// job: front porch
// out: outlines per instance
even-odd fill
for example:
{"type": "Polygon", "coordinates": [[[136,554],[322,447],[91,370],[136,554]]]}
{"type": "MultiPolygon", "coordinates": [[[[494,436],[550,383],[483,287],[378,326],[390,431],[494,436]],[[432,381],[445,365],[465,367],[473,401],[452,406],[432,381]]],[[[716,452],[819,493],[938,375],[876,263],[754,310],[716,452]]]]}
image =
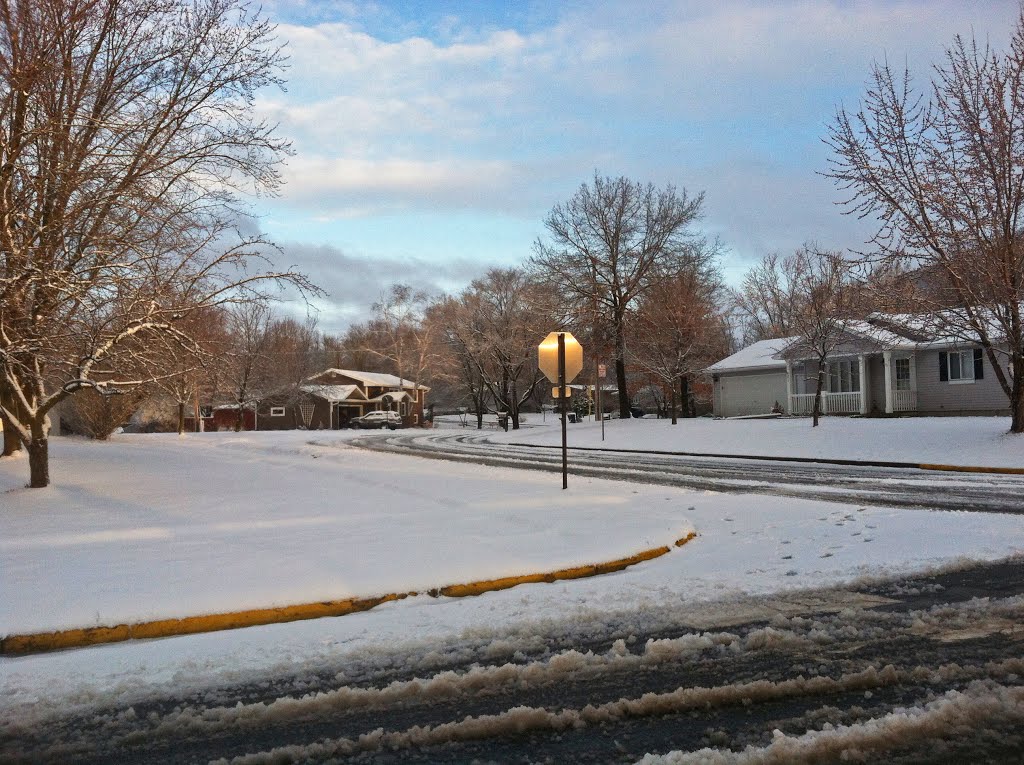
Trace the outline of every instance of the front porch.
{"type": "MultiPolygon", "coordinates": [[[[831,359],[826,363],[820,413],[848,415],[890,414],[918,411],[916,365],[914,354],[886,351],[881,353],[864,353],[831,359]]],[[[787,413],[796,416],[810,416],[813,412],[818,365],[811,361],[787,361],[786,368],[788,405],[787,413]]]]}

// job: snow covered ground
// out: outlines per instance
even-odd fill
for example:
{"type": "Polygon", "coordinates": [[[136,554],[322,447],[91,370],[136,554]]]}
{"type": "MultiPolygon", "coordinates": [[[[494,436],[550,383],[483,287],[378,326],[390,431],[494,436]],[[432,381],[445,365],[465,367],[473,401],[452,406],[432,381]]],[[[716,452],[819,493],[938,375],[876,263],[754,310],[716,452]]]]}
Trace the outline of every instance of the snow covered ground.
{"type": "MultiPolygon", "coordinates": [[[[870,460],[1003,467],[1024,467],[1024,435],[1009,435],[1010,419],[1005,417],[931,417],[886,419],[823,417],[818,428],[812,428],[810,418],[784,418],[769,420],[715,420],[708,418],[680,420],[674,427],[668,419],[609,420],[605,422],[605,441],[601,441],[601,424],[590,421],[567,426],[569,446],[580,446],[727,454],[870,460]]],[[[539,415],[528,415],[527,427],[519,431],[498,432],[493,440],[560,445],[560,431],[552,425],[551,415],[544,424],[539,415]]]]}
{"type": "MultiPolygon", "coordinates": [[[[395,655],[462,638],[508,645],[510,637],[635,611],[685,608],[693,604],[943,565],[961,558],[996,559],[1023,551],[1024,516],[898,510],[749,495],[723,495],[579,478],[563,493],[558,476],[365,452],[346,445],[351,433],[218,434],[195,436],[119,436],[110,444],[53,439],[53,488],[24,490],[27,467],[22,459],[0,461],[0,634],[209,612],[408,590],[610,559],[671,542],[693,528],[697,539],[659,559],[607,577],[519,587],[468,599],[416,597],[350,616],[153,641],[138,641],[33,657],[0,658],[0,717],[30,725],[54,707],[144,694],[161,685],[202,688],[285,669],[338,666],[352,656],[395,655]]],[[[609,437],[624,447],[629,433],[668,433],[667,422],[609,422],[609,437]]],[[[600,425],[578,425],[572,431],[575,442],[592,432],[600,443],[600,425]]],[[[731,423],[699,422],[694,428],[731,427],[731,423]]],[[[796,422],[803,437],[812,432],[805,420],[796,422]]]]}

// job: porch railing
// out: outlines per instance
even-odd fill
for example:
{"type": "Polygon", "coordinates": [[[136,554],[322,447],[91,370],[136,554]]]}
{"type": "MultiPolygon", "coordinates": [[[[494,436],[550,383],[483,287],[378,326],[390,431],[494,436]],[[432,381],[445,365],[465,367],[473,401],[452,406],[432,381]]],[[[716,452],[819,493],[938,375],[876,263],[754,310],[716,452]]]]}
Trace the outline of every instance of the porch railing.
{"type": "Polygon", "coordinates": [[[897,390],[893,392],[893,409],[896,412],[909,411],[916,411],[917,407],[917,392],[910,390],[897,390]]]}
{"type": "MultiPolygon", "coordinates": [[[[854,414],[860,412],[860,392],[841,392],[837,393],[823,392],[821,408],[823,414],[854,414]]],[[[793,394],[791,398],[791,414],[796,415],[809,415],[813,414],[814,394],[793,394]]]]}
{"type": "MultiPolygon", "coordinates": [[[[860,412],[860,392],[833,393],[822,392],[822,414],[855,414],[860,412]]],[[[917,391],[893,391],[893,412],[917,411],[917,391]]],[[[798,416],[803,415],[811,415],[813,411],[814,394],[793,394],[791,398],[791,413],[798,416]]]]}

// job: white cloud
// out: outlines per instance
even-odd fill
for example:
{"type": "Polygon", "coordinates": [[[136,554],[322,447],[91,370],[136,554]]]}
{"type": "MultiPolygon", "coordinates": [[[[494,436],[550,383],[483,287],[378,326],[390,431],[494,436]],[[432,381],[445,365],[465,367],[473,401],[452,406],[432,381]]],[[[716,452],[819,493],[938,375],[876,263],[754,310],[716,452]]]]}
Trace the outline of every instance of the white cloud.
{"type": "Polygon", "coordinates": [[[1017,1],[915,0],[724,0],[720,2],[652,0],[640,10],[631,3],[587,2],[566,6],[553,24],[527,29],[501,29],[439,14],[433,22],[399,17],[401,6],[336,3],[328,7],[307,0],[298,7],[279,2],[280,34],[291,58],[287,93],[265,93],[257,108],[294,140],[296,153],[284,170],[288,182],[273,214],[297,221],[330,221],[417,212],[504,215],[535,223],[539,234],[544,213],[598,171],[707,191],[706,227],[720,236],[740,261],[773,249],[787,250],[811,238],[836,247],[860,247],[866,235],[864,226],[839,213],[829,181],[820,177],[827,153],[818,141],[840,100],[852,105],[862,92],[871,61],[885,56],[926,76],[956,33],[976,34],[1001,49],[1018,11],[1017,1]],[[387,19],[388,40],[370,33],[372,19],[387,19]]]}

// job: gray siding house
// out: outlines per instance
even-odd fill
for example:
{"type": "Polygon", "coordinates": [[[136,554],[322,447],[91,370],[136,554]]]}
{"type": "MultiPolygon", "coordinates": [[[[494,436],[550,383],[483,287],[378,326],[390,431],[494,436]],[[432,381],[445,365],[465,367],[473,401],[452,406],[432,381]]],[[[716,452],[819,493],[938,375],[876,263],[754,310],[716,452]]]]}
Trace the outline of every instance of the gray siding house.
{"type": "MultiPolygon", "coordinates": [[[[886,322],[877,320],[849,324],[844,339],[826,361],[822,400],[822,413],[871,415],[900,414],[957,415],[1009,415],[1009,404],[988,358],[978,345],[957,340],[912,338],[899,333],[886,322]]],[[[771,412],[776,400],[787,414],[808,415],[812,412],[818,367],[797,337],[761,341],[709,367],[714,380],[714,415],[726,417],[771,412]]]]}

